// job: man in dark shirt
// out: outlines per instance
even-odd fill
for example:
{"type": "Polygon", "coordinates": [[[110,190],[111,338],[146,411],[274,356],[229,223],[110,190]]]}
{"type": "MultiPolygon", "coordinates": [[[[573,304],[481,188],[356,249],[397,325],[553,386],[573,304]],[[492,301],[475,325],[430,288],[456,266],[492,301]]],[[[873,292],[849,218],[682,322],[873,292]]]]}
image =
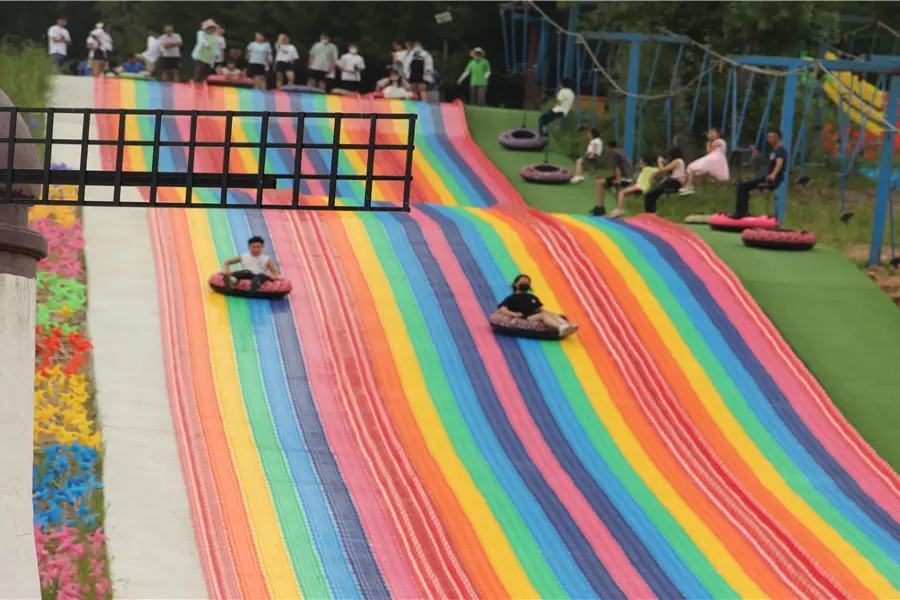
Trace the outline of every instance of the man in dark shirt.
{"type": "Polygon", "coordinates": [[[606,188],[613,188],[617,193],[620,188],[632,182],[633,172],[633,165],[624,152],[617,147],[617,142],[613,141],[608,143],[610,162],[613,171],[613,175],[603,180],[598,178],[596,183],[597,199],[597,204],[590,214],[594,216],[601,216],[605,215],[605,194],[606,188]]]}
{"type": "MultiPolygon", "coordinates": [[[[767,140],[772,149],[768,156],[768,164],[767,173],[764,177],[742,182],[737,185],[736,192],[735,210],[731,218],[738,219],[747,217],[749,209],[749,198],[751,190],[776,190],[783,181],[789,155],[787,150],[782,143],[782,136],[780,131],[774,130],[767,133],[767,140]]],[[[752,148],[754,156],[758,158],[760,154],[756,148],[752,148]]]]}

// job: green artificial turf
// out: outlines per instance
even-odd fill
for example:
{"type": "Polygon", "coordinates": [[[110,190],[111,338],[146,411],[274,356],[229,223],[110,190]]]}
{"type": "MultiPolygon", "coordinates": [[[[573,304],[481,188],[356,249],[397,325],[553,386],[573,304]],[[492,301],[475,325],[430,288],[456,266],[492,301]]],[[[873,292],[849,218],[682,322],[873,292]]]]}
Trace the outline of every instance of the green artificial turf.
{"type": "MultiPolygon", "coordinates": [[[[763,251],[745,248],[737,235],[712,231],[704,226],[692,228],[735,273],[801,359],[821,383],[833,401],[857,430],[895,470],[900,471],[900,445],[895,442],[900,416],[900,312],[885,294],[838,251],[820,245],[812,251],[796,253],[763,251]]],[[[518,174],[524,164],[543,161],[543,154],[507,151],[497,143],[500,132],[522,125],[522,112],[494,108],[466,107],[466,114],[472,138],[515,187],[530,206],[549,212],[585,214],[595,203],[593,183],[589,180],[579,185],[546,186],[526,183],[518,174]]],[[[680,220],[682,212],[707,213],[729,199],[716,192],[712,197],[670,201],[660,215],[680,220]]],[[[548,162],[573,169],[572,161],[559,153],[556,144],[552,144],[548,162]]],[[[536,127],[536,112],[528,115],[528,126],[536,127]]],[[[803,206],[796,206],[787,217],[796,219],[803,206]]],[[[626,204],[626,210],[637,208],[640,202],[634,200],[626,204]]],[[[612,209],[612,198],[607,194],[606,207],[612,209]]],[[[753,205],[767,201],[760,198],[753,205]]]]}
{"type": "MultiPolygon", "coordinates": [[[[522,152],[506,150],[498,144],[498,137],[502,132],[523,126],[523,112],[487,107],[466,107],[466,116],[472,138],[509,180],[530,206],[549,212],[586,213],[596,204],[594,182],[589,178],[580,184],[538,185],[525,182],[519,174],[520,169],[528,164],[545,162],[545,152],[522,152]]],[[[575,166],[572,160],[562,154],[554,139],[550,144],[547,162],[574,171],[575,166]]],[[[525,126],[537,129],[538,112],[528,112],[525,126]]],[[[584,139],[585,149],[588,142],[584,139]]],[[[605,162],[603,168],[609,167],[605,162]]]]}

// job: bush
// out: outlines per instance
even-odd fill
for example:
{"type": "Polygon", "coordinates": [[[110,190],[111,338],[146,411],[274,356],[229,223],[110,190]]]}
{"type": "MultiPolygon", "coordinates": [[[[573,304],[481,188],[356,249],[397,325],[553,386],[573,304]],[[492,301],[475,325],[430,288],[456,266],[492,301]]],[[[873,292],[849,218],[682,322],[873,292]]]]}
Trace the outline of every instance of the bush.
{"type": "MultiPolygon", "coordinates": [[[[45,47],[28,41],[12,43],[8,38],[0,44],[0,87],[18,107],[45,107],[49,102],[51,87],[51,78],[52,62],[45,47]]],[[[32,120],[31,115],[22,115],[31,128],[33,136],[40,135],[43,129],[43,119],[32,120]]]]}

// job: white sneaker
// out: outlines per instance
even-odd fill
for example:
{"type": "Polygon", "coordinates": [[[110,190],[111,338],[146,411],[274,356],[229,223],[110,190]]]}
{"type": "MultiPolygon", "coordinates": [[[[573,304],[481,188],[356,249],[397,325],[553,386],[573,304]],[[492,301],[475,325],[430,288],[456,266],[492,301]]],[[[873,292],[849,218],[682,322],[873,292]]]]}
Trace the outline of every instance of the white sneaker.
{"type": "Polygon", "coordinates": [[[691,187],[684,187],[679,190],[678,194],[682,196],[691,195],[695,194],[695,190],[693,186],[689,186],[691,187]]]}
{"type": "Polygon", "coordinates": [[[616,209],[615,209],[610,213],[609,217],[612,218],[619,218],[623,216],[624,214],[624,210],[616,209]]]}
{"type": "Polygon", "coordinates": [[[572,184],[576,184],[580,183],[584,181],[584,177],[582,176],[573,176],[568,182],[572,184]]]}

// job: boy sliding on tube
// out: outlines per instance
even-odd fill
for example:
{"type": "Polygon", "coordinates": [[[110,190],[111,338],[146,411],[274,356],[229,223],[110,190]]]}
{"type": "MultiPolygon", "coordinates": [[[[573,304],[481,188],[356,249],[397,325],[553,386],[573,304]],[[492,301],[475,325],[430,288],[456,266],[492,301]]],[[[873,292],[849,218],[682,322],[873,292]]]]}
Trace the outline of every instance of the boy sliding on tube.
{"type": "Polygon", "coordinates": [[[248,253],[229,259],[224,263],[223,278],[226,288],[230,288],[239,280],[251,280],[249,292],[254,293],[266,282],[282,278],[280,272],[270,257],[262,253],[264,246],[264,240],[257,235],[248,240],[248,253]],[[240,264],[242,269],[235,271],[231,271],[230,266],[240,264]]]}

